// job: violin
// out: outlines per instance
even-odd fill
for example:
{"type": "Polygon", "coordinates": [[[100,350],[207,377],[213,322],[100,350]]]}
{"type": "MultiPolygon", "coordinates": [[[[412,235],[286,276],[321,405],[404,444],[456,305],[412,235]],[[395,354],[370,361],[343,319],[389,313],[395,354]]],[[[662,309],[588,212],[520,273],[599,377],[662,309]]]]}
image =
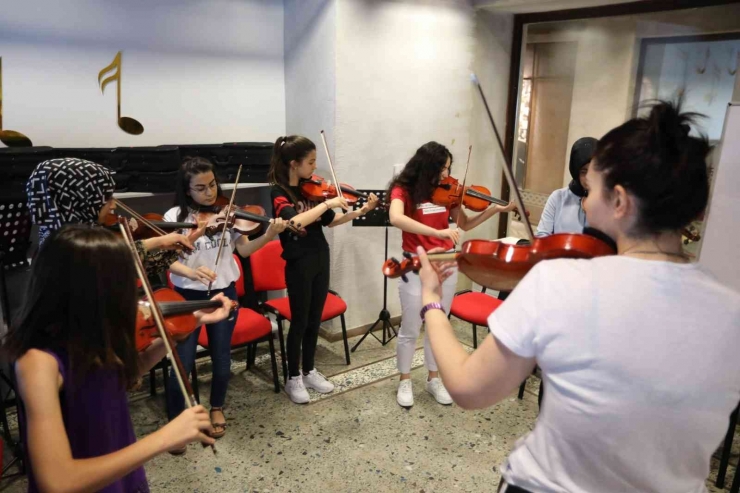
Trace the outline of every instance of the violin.
{"type": "MultiPolygon", "coordinates": [[[[338,196],[337,187],[331,184],[318,175],[313,174],[310,179],[306,179],[302,180],[300,185],[302,193],[306,199],[316,202],[322,202],[328,199],[334,198],[338,196]]],[[[341,194],[350,206],[357,203],[360,198],[367,199],[369,194],[361,192],[346,184],[340,183],[339,188],[341,194]]]]}
{"type": "MultiPolygon", "coordinates": [[[[560,258],[589,258],[616,254],[616,245],[606,234],[588,227],[583,234],[562,233],[536,239],[529,221],[523,221],[529,241],[529,245],[511,245],[489,240],[471,240],[464,242],[460,251],[452,253],[428,255],[431,261],[456,261],[459,269],[473,281],[488,288],[500,291],[511,291],[536,263],[544,260],[560,258]]],[[[503,170],[518,209],[525,210],[519,189],[511,171],[511,158],[506,152],[478,78],[473,74],[471,78],[481,98],[504,160],[503,170]]],[[[405,280],[405,273],[416,272],[420,269],[420,261],[409,253],[404,252],[405,259],[402,263],[392,257],[383,264],[383,273],[389,277],[400,277],[405,280]]]]}
{"type": "MultiPolygon", "coordinates": [[[[616,251],[613,246],[595,236],[587,234],[571,234],[561,233],[535,239],[530,245],[511,245],[495,240],[469,240],[463,243],[460,251],[451,253],[428,254],[430,261],[456,261],[460,271],[472,280],[482,286],[499,291],[511,291],[535,264],[543,260],[559,258],[590,258],[607,255],[614,255],[616,251]]],[[[418,273],[421,267],[419,258],[404,251],[404,260],[399,262],[395,257],[388,260],[383,264],[383,272],[386,277],[393,278],[403,277],[410,272],[418,273]]]]}
{"type": "MultiPolygon", "coordinates": [[[[177,292],[168,288],[161,288],[153,292],[154,298],[158,304],[164,319],[164,327],[174,340],[182,340],[198,328],[196,318],[193,311],[211,308],[217,308],[221,306],[221,302],[216,300],[192,301],[187,301],[177,292]]],[[[153,315],[151,302],[146,299],[141,299],[138,304],[137,311],[135,339],[137,351],[144,351],[155,339],[160,338],[153,315]]],[[[238,304],[232,301],[232,310],[238,308],[238,304]]]]}
{"type": "MultiPolygon", "coordinates": [[[[271,218],[266,215],[263,207],[256,205],[249,205],[247,206],[232,206],[232,210],[228,222],[227,227],[243,235],[253,235],[258,233],[262,228],[262,226],[270,223],[271,218]]],[[[228,204],[229,200],[222,196],[218,196],[214,205],[199,209],[196,217],[198,221],[207,221],[208,223],[205,231],[205,235],[212,236],[218,233],[223,227],[226,222],[226,217],[222,213],[228,204]]],[[[289,224],[286,228],[299,237],[306,236],[307,232],[304,228],[297,227],[289,224]]]]}
{"type": "Polygon", "coordinates": [[[482,186],[475,185],[465,186],[460,184],[458,180],[450,176],[442,180],[434,191],[431,200],[433,204],[442,206],[453,209],[461,205],[475,212],[481,212],[487,209],[491,204],[495,204],[503,206],[508,206],[509,202],[490,196],[490,190],[482,186]]]}
{"type": "MultiPolygon", "coordinates": [[[[148,221],[146,223],[137,221],[132,226],[132,234],[135,240],[139,240],[148,239],[160,235],[152,226],[157,228],[165,232],[171,232],[186,229],[197,229],[197,224],[186,222],[167,222],[162,215],[154,213],[147,213],[140,216],[148,221]]],[[[111,214],[104,220],[104,225],[110,228],[117,228],[117,215],[111,214]]]]}
{"type": "MultiPolygon", "coordinates": [[[[173,350],[175,343],[169,331],[165,329],[164,317],[152,289],[143,264],[136,250],[132,233],[128,222],[123,218],[119,218],[119,230],[131,252],[138,278],[147,297],[151,302],[151,315],[160,337],[166,350],[167,356],[172,363],[174,373],[180,390],[184,398],[186,406],[190,408],[197,405],[197,400],[191,384],[178,353],[173,350]]],[[[212,443],[210,446],[214,454],[216,454],[216,447],[212,443]]],[[[210,445],[202,443],[203,447],[210,445]]]]}

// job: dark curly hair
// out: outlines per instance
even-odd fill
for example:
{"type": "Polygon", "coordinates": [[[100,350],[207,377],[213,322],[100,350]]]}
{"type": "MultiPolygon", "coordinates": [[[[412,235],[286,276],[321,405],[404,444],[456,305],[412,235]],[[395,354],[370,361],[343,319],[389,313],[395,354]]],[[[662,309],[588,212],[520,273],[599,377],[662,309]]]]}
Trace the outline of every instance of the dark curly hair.
{"type": "Polygon", "coordinates": [[[414,204],[420,204],[430,200],[435,189],[439,183],[439,178],[449,157],[452,166],[453,157],[450,151],[442,144],[432,141],[421,146],[407,163],[401,173],[389,183],[387,196],[390,197],[390,193],[394,187],[398,186],[405,190],[414,204]]]}

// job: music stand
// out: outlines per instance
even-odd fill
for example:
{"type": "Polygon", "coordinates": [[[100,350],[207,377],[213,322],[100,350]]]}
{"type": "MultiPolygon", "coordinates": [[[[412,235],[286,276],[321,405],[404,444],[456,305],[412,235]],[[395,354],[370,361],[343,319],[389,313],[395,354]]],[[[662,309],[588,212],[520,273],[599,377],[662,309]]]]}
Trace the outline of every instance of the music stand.
{"type": "MultiPolygon", "coordinates": [[[[2,290],[2,313],[4,322],[11,327],[11,311],[6,279],[6,272],[28,267],[27,252],[31,245],[30,237],[31,229],[31,223],[30,216],[24,196],[17,196],[10,198],[4,198],[0,203],[0,290],[2,290]]],[[[1,478],[24,474],[23,457],[20,443],[16,443],[11,436],[7,418],[6,401],[12,391],[16,408],[19,408],[19,401],[14,382],[13,372],[11,366],[9,377],[0,367],[0,377],[9,387],[8,393],[4,395],[0,394],[0,418],[3,429],[3,435],[5,442],[12,451],[15,458],[3,468],[1,478]],[[6,476],[6,472],[15,462],[19,462],[20,473],[6,476]]]]}
{"type": "MultiPolygon", "coordinates": [[[[388,280],[386,276],[383,276],[383,306],[376,321],[362,337],[352,348],[350,352],[354,352],[367,337],[368,335],[372,335],[383,347],[399,334],[397,329],[391,322],[390,313],[387,308],[387,286],[388,280]],[[373,333],[374,329],[380,324],[382,324],[382,340],[373,333]]],[[[379,207],[352,221],[352,225],[358,227],[385,227],[385,254],[384,259],[388,259],[388,244],[390,219],[388,211],[384,208],[379,207]]],[[[359,190],[366,193],[375,193],[378,197],[381,203],[385,203],[386,190],[359,190]]],[[[354,205],[353,210],[359,209],[365,204],[365,199],[361,199],[354,205]]]]}

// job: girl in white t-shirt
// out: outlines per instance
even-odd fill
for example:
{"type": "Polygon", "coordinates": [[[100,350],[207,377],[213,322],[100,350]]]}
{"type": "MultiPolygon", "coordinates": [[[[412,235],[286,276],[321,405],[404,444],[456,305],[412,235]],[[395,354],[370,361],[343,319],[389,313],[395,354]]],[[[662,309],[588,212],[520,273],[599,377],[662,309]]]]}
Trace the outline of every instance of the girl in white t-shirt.
{"type": "MultiPolygon", "coordinates": [[[[232,254],[235,247],[242,257],[247,257],[273,239],[286,227],[282,219],[274,219],[263,235],[253,241],[228,228],[222,237],[221,231],[212,236],[204,235],[193,242],[194,252],[179,261],[200,274],[195,279],[172,274],[171,279],[176,291],[188,300],[204,300],[218,293],[223,293],[232,300],[237,300],[235,282],[239,277],[239,268],[232,254]],[[221,240],[225,243],[216,270],[212,272],[221,240]],[[212,281],[210,296],[207,286],[212,281]]],[[[176,187],[176,206],[166,212],[163,220],[171,222],[196,222],[197,210],[214,205],[221,192],[211,161],[202,158],[186,158],[179,170],[176,187]]],[[[213,438],[220,438],[226,430],[223,408],[230,375],[230,362],[231,338],[236,321],[234,317],[217,323],[206,325],[212,362],[212,376],[210,399],[212,424],[214,428],[213,438]]],[[[194,362],[200,328],[176,346],[186,373],[190,374],[194,362]]],[[[171,421],[184,410],[184,403],[173,373],[167,388],[168,416],[171,421]]],[[[176,454],[185,452],[183,448],[172,452],[176,454]]]]}
{"type": "Polygon", "coordinates": [[[599,142],[587,175],[589,193],[584,204],[589,224],[616,240],[619,255],[588,260],[553,260],[538,263],[489,319],[491,335],[471,356],[459,345],[444,313],[437,308],[441,295],[441,281],[450,271],[433,267],[421,251],[424,317],[437,363],[453,399],[463,408],[486,408],[508,396],[538,364],[548,391],[534,430],[519,441],[501,469],[505,482],[502,492],[705,492],[711,456],[725,434],[729,416],[740,399],[740,295],[722,285],[682,253],[681,230],[706,209],[709,190],[705,158],[710,148],[706,138],[689,136],[690,126],[697,115],[680,113],[679,105],[658,103],[647,117],[633,119],[607,133],[599,142]]]}

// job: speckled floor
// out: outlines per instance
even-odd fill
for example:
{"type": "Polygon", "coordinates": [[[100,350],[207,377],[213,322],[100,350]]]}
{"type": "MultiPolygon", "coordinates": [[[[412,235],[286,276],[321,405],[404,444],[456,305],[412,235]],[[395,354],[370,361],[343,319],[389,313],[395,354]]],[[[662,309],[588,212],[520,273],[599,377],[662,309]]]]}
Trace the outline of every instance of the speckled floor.
{"type": "MultiPolygon", "coordinates": [[[[226,409],[228,432],[217,444],[218,456],[193,444],[182,458],[163,454],[146,465],[152,491],[177,492],[365,492],[388,491],[442,492],[457,491],[494,491],[499,481],[498,467],[516,440],[532,428],[538,412],[537,395],[539,380],[531,376],[523,401],[513,395],[494,407],[483,411],[465,411],[455,406],[440,406],[424,390],[425,370],[418,366],[412,373],[416,405],[410,410],[401,409],[394,400],[398,379],[394,366],[395,341],[384,347],[369,337],[352,357],[353,365],[346,367],[341,342],[330,344],[321,341],[317,356],[317,368],[336,382],[343,382],[343,391],[302,406],[292,404],[284,393],[276,394],[272,391],[267,355],[258,356],[257,372],[245,372],[243,362],[235,364],[226,409]]],[[[164,425],[162,391],[153,399],[142,392],[132,397],[132,415],[137,432],[142,436],[164,425]]],[[[25,491],[25,480],[5,480],[0,487],[9,492],[25,491]]],[[[204,366],[201,372],[201,391],[204,402],[208,393],[208,368],[204,366]]],[[[470,327],[455,323],[461,339],[470,343],[470,327]]],[[[727,476],[731,479],[735,469],[731,467],[727,476]]],[[[710,491],[719,491],[708,481],[710,491]]]]}

